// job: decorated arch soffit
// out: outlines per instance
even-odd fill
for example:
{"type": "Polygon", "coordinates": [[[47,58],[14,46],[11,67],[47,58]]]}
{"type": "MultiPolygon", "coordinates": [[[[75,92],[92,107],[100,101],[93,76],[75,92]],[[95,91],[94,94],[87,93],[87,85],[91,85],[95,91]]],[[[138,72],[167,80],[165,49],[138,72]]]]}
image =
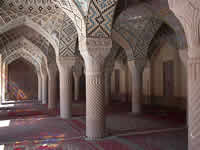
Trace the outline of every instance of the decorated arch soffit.
{"type": "Polygon", "coordinates": [[[109,54],[106,58],[105,62],[106,62],[104,67],[105,67],[106,70],[112,70],[113,69],[116,58],[120,50],[120,46],[115,42],[113,42],[113,45],[111,50],[109,54]]]}
{"type": "Polygon", "coordinates": [[[156,56],[159,52],[161,47],[167,43],[169,44],[174,48],[178,50],[179,50],[179,45],[178,40],[176,34],[173,30],[169,25],[163,24],[155,35],[151,42],[149,46],[148,55],[148,57],[151,59],[155,58],[151,56],[156,56]]]}
{"type": "Polygon", "coordinates": [[[102,1],[96,0],[91,0],[90,3],[88,10],[87,23],[87,37],[101,37],[106,38],[111,36],[112,31],[112,27],[113,19],[118,0],[100,0],[102,1]]]}
{"type": "Polygon", "coordinates": [[[59,42],[59,56],[63,57],[67,57],[71,56],[69,57],[77,56],[78,54],[77,50],[78,50],[76,46],[77,44],[78,34],[76,29],[71,19],[70,19],[65,13],[64,18],[61,30],[59,42]]]}
{"type": "Polygon", "coordinates": [[[127,55],[127,59],[130,60],[142,58],[145,58],[147,55],[148,47],[154,35],[162,24],[162,21],[152,16],[152,13],[147,11],[148,10],[142,11],[143,13],[139,15],[136,8],[135,10],[138,13],[132,13],[138,15],[134,16],[128,16],[126,11],[120,14],[120,15],[117,19],[114,25],[113,30],[115,32],[117,32],[118,36],[115,36],[115,33],[114,33],[112,37],[114,41],[119,42],[120,46],[125,50],[127,55]],[[145,15],[144,13],[145,11],[146,13],[145,15]]]}
{"type": "MultiPolygon", "coordinates": [[[[27,40],[25,41],[29,41],[30,42],[28,43],[33,45],[39,49],[40,49],[46,57],[49,64],[50,63],[55,62],[56,56],[55,58],[55,53],[54,49],[50,43],[42,36],[36,32],[32,29],[28,27],[24,26],[19,26],[21,27],[15,28],[4,33],[0,35],[0,46],[4,53],[9,53],[7,52],[12,51],[12,48],[10,49],[7,48],[6,45],[11,42],[16,40],[17,39],[21,39],[19,38],[23,37],[27,40]]],[[[21,45],[24,45],[24,40],[21,41],[23,41],[21,45]]],[[[20,40],[18,40],[18,43],[20,43],[20,40]]],[[[35,50],[33,49],[32,49],[33,51],[35,50]]]]}
{"type": "Polygon", "coordinates": [[[156,1],[148,1],[150,2],[146,3],[146,7],[147,7],[152,10],[152,12],[162,20],[165,24],[169,25],[171,29],[175,31],[176,36],[178,44],[179,49],[184,49],[188,47],[187,44],[187,42],[184,30],[182,26],[177,18],[174,14],[169,8],[168,0],[160,0],[156,1]]]}
{"type": "Polygon", "coordinates": [[[43,65],[39,63],[41,62],[37,62],[39,61],[36,59],[29,53],[25,50],[23,49],[19,49],[17,50],[8,56],[2,61],[6,63],[4,64],[9,64],[16,60],[20,58],[23,58],[33,65],[35,67],[36,71],[40,71],[40,65],[43,65]]]}
{"type": "Polygon", "coordinates": [[[117,3],[118,0],[101,0],[103,1],[95,0],[54,0],[55,3],[64,10],[74,23],[78,31],[79,36],[82,37],[102,38],[106,38],[111,36],[112,25],[113,19],[114,14],[117,3]]]}
{"type": "Polygon", "coordinates": [[[167,23],[168,25],[172,27],[176,34],[177,35],[179,48],[185,47],[186,45],[185,46],[186,41],[184,32],[182,27],[175,16],[173,16],[173,13],[169,10],[168,5],[165,0],[160,0],[159,3],[159,7],[157,3],[149,2],[142,3],[137,6],[132,7],[121,13],[119,17],[117,19],[114,25],[113,33],[114,33],[112,37],[114,41],[120,41],[120,46],[122,46],[126,51],[128,58],[128,60],[132,60],[138,58],[142,58],[147,56],[149,44],[151,43],[151,41],[163,23],[167,23]]]}
{"type": "Polygon", "coordinates": [[[46,64],[47,62],[46,56],[43,54],[39,48],[26,39],[22,37],[21,38],[16,40],[17,41],[10,42],[10,43],[6,45],[6,49],[5,51],[5,47],[1,48],[2,59],[4,60],[4,59],[13,54],[19,49],[21,49],[21,52],[25,53],[25,52],[33,57],[34,57],[34,58],[38,63],[42,64],[46,64]]]}
{"type": "Polygon", "coordinates": [[[54,47],[59,45],[59,36],[61,29],[63,21],[64,16],[64,12],[55,4],[50,0],[3,0],[2,6],[1,4],[0,7],[0,26],[1,30],[10,26],[15,26],[15,24],[26,24],[32,27],[37,31],[44,34],[44,35],[48,36],[47,40],[48,39],[55,42],[54,47]],[[38,27],[40,28],[42,29],[38,29],[38,27]]]}

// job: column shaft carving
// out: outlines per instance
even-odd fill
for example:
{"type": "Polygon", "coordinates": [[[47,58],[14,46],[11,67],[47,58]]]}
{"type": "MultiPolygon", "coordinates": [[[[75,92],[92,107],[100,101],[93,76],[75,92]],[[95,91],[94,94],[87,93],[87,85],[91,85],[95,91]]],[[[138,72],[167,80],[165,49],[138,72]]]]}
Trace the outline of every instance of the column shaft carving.
{"type": "Polygon", "coordinates": [[[109,105],[111,98],[111,78],[112,72],[105,72],[105,104],[108,105],[109,105]]]}
{"type": "Polygon", "coordinates": [[[78,76],[74,75],[74,100],[77,101],[79,100],[80,96],[80,76],[78,76]]]}
{"type": "Polygon", "coordinates": [[[104,81],[105,83],[104,69],[105,59],[108,55],[110,51],[112,46],[112,42],[111,39],[86,39],[85,45],[83,44],[84,42],[80,44],[82,46],[79,48],[85,48],[85,50],[81,50],[81,53],[84,59],[86,68],[86,135],[88,139],[92,139],[101,138],[105,136],[105,105],[104,94],[105,90],[104,81]]]}
{"type": "Polygon", "coordinates": [[[57,79],[56,81],[57,73],[57,68],[56,64],[50,64],[48,67],[48,77],[49,75],[48,82],[48,109],[55,109],[56,107],[56,97],[57,99],[56,95],[57,96],[56,90],[57,92],[56,86],[57,88],[57,79]]]}
{"type": "Polygon", "coordinates": [[[60,117],[64,119],[68,119],[72,117],[72,81],[73,77],[72,66],[74,65],[75,61],[75,59],[73,58],[65,58],[65,59],[61,57],[62,58],[58,58],[57,60],[60,76],[60,117]]]}
{"type": "Polygon", "coordinates": [[[74,66],[74,71],[73,69],[74,73],[73,71],[74,81],[74,99],[75,101],[79,100],[80,96],[80,80],[83,70],[82,72],[83,66],[84,61],[83,63],[81,59],[82,58],[77,58],[77,59],[74,66]]]}
{"type": "Polygon", "coordinates": [[[141,112],[141,108],[142,92],[142,73],[145,65],[141,62],[138,62],[134,60],[133,61],[129,61],[128,63],[132,77],[132,112],[135,113],[139,113],[141,112]]]}
{"type": "Polygon", "coordinates": [[[38,80],[38,101],[41,102],[42,100],[42,82],[41,73],[39,72],[37,72],[38,80]]]}
{"type": "Polygon", "coordinates": [[[189,127],[188,132],[188,149],[191,150],[197,150],[199,149],[200,139],[199,132],[200,127],[199,123],[200,115],[200,109],[199,107],[200,103],[199,99],[200,95],[199,89],[200,91],[200,36],[199,32],[200,28],[199,24],[200,20],[200,1],[198,0],[168,0],[170,9],[172,10],[183,26],[186,36],[188,44],[188,65],[187,67],[188,75],[188,123],[189,127]]]}
{"type": "Polygon", "coordinates": [[[47,104],[48,96],[48,77],[47,73],[46,68],[42,68],[42,104],[47,104]]]}
{"type": "Polygon", "coordinates": [[[200,58],[190,58],[188,61],[188,99],[189,121],[189,130],[188,128],[189,136],[189,146],[190,150],[197,150],[199,149],[200,139],[199,133],[200,131],[199,119],[200,119],[199,107],[200,103],[199,99],[200,95],[200,58]]]}

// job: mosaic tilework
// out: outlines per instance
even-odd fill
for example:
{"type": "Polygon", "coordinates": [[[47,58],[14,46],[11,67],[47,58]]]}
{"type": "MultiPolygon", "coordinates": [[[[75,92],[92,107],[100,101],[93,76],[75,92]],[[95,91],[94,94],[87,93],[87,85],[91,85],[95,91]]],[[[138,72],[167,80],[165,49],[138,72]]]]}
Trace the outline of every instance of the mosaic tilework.
{"type": "MultiPolygon", "coordinates": [[[[5,56],[15,50],[15,48],[22,47],[22,46],[27,49],[33,50],[34,52],[34,48],[37,49],[39,50],[37,51],[42,51],[45,56],[47,57],[47,61],[50,62],[55,62],[55,51],[47,40],[39,34],[33,30],[27,27],[23,27],[23,26],[9,31],[3,34],[1,34],[0,39],[0,45],[3,54],[4,52],[5,56]],[[22,43],[21,44],[18,40],[18,43],[14,43],[16,47],[11,47],[14,46],[14,45],[10,45],[10,48],[6,47],[5,44],[6,46],[9,42],[16,41],[16,39],[21,38],[19,37],[23,37],[27,40],[26,41],[24,44],[24,39],[22,43]],[[28,41],[30,42],[27,42],[28,41]]],[[[37,57],[39,57],[38,55],[37,57]]]]}
{"type": "Polygon", "coordinates": [[[75,2],[81,11],[84,16],[87,16],[89,3],[89,0],[75,0],[75,2]]]}
{"type": "Polygon", "coordinates": [[[87,36],[90,37],[109,37],[111,34],[113,18],[114,13],[116,5],[117,5],[117,0],[92,0],[89,7],[87,25],[87,36]]]}
{"type": "Polygon", "coordinates": [[[70,0],[53,0],[53,4],[54,3],[59,7],[65,12],[66,12],[68,16],[72,19],[73,22],[76,27],[78,33],[86,35],[85,34],[85,28],[86,30],[85,24],[85,20],[82,14],[76,4],[70,0]]]}
{"type": "MultiPolygon", "coordinates": [[[[61,9],[58,8],[55,4],[50,1],[34,1],[36,2],[30,1],[14,1],[8,0],[0,9],[0,25],[6,25],[6,24],[14,22],[19,18],[25,17],[27,20],[27,18],[40,26],[51,36],[53,32],[54,33],[59,33],[61,29],[64,13],[61,9]]],[[[57,41],[59,38],[57,34],[56,40],[57,46],[59,42],[57,41]]]]}
{"type": "Polygon", "coordinates": [[[168,25],[164,24],[163,24],[155,35],[151,42],[149,46],[148,55],[149,59],[150,58],[154,55],[159,52],[159,50],[163,45],[164,44],[167,42],[173,46],[174,48],[179,49],[178,39],[176,38],[176,34],[168,25]]]}
{"type": "MultiPolygon", "coordinates": [[[[114,30],[120,34],[127,42],[130,46],[130,49],[125,49],[127,54],[128,60],[143,58],[147,56],[147,53],[149,45],[152,39],[159,28],[161,26],[162,22],[163,21],[152,18],[143,18],[141,17],[131,20],[127,18],[122,14],[118,19],[115,24],[114,26],[114,30]]],[[[123,48],[123,43],[122,45],[119,41],[119,43],[123,48]]]]}
{"type": "Polygon", "coordinates": [[[63,22],[62,28],[60,36],[59,45],[59,56],[65,57],[66,56],[75,56],[76,54],[76,45],[78,37],[78,34],[74,25],[71,19],[66,15],[65,16],[63,22]]]}
{"type": "Polygon", "coordinates": [[[30,63],[34,65],[32,66],[35,66],[36,71],[39,71],[40,69],[40,65],[38,61],[32,56],[26,52],[22,50],[21,51],[15,52],[9,56],[9,57],[4,60],[6,64],[9,64],[18,59],[22,57],[23,58],[29,62],[30,63]]]}

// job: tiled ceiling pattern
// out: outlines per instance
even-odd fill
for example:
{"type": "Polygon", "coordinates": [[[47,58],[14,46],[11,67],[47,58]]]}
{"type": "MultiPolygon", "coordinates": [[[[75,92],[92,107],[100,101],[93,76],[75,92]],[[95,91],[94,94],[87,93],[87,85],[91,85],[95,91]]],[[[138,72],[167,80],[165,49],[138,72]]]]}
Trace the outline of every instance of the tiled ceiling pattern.
{"type": "Polygon", "coordinates": [[[6,46],[6,51],[4,48],[2,51],[2,58],[3,60],[14,53],[18,52],[20,48],[22,50],[24,51],[22,52],[25,52],[30,55],[34,57],[37,62],[41,64],[44,64],[45,60],[43,59],[45,59],[42,53],[38,47],[37,47],[29,41],[23,37],[20,38],[15,41],[11,42],[6,46]]]}
{"type": "MultiPolygon", "coordinates": [[[[8,31],[3,34],[0,35],[0,48],[2,51],[6,49],[7,52],[6,53],[9,53],[9,51],[13,51],[14,48],[9,49],[6,47],[8,44],[9,43],[16,40],[17,39],[21,37],[24,37],[40,49],[44,54],[47,57],[48,61],[55,61],[55,52],[50,43],[42,36],[33,30],[25,26],[21,26],[21,27],[16,28],[8,31]]],[[[5,52],[3,53],[5,54],[5,52]]]]}
{"type": "Polygon", "coordinates": [[[59,50],[59,56],[65,57],[68,56],[76,56],[77,52],[76,45],[78,37],[78,34],[74,25],[71,19],[66,15],[65,15],[63,23],[62,28],[60,35],[59,50]]]}
{"type": "Polygon", "coordinates": [[[52,0],[4,0],[4,2],[0,8],[0,26],[5,25],[10,22],[17,19],[17,18],[26,16],[28,18],[39,25],[46,31],[50,34],[53,32],[59,33],[62,25],[63,20],[64,12],[59,9],[56,4],[52,3],[52,0]]]}
{"type": "Polygon", "coordinates": [[[18,50],[18,51],[12,54],[7,58],[3,61],[7,64],[9,64],[16,60],[20,58],[23,58],[33,65],[35,66],[36,71],[39,71],[40,69],[40,64],[34,57],[27,53],[26,52],[25,50],[21,49],[18,50]]]}
{"type": "Polygon", "coordinates": [[[89,3],[90,0],[74,0],[77,5],[78,6],[80,10],[83,15],[83,16],[87,16],[88,11],[89,3]]]}

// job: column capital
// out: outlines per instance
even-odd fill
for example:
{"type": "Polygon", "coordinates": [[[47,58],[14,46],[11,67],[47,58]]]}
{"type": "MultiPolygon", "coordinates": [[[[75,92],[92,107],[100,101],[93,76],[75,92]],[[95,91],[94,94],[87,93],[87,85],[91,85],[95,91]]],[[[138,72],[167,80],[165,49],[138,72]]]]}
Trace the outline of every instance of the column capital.
{"type": "Polygon", "coordinates": [[[50,80],[51,78],[51,76],[55,76],[58,70],[56,63],[50,63],[52,64],[48,64],[47,72],[49,77],[50,80]]]}
{"type": "Polygon", "coordinates": [[[74,65],[78,58],[76,57],[58,57],[57,56],[56,61],[58,65],[59,70],[61,71],[62,70],[66,70],[66,68],[71,68],[73,65],[74,67],[74,65]]]}
{"type": "Polygon", "coordinates": [[[187,65],[188,57],[188,50],[186,49],[181,49],[183,50],[179,50],[179,56],[181,61],[182,61],[185,67],[187,65]]]}
{"type": "Polygon", "coordinates": [[[200,46],[200,39],[199,30],[200,12],[200,1],[198,0],[168,0],[170,9],[172,10],[183,26],[187,38],[189,50],[191,50],[193,51],[188,54],[192,56],[190,57],[194,57],[194,55],[196,55],[200,56],[199,48],[200,46]],[[194,53],[196,54],[193,54],[194,53]]]}
{"type": "Polygon", "coordinates": [[[83,63],[81,59],[77,59],[77,60],[74,65],[73,68],[73,75],[78,78],[82,75],[83,71],[83,67],[84,61],[83,63]]]}
{"type": "Polygon", "coordinates": [[[42,76],[47,76],[47,70],[46,66],[42,65],[40,65],[40,69],[42,76]]]}
{"type": "Polygon", "coordinates": [[[112,40],[109,38],[87,38],[83,41],[81,41],[80,45],[80,49],[84,49],[86,50],[81,50],[81,53],[84,59],[87,72],[90,72],[90,70],[94,70],[92,72],[100,73],[103,70],[106,58],[109,54],[112,47],[112,40]]]}
{"type": "Polygon", "coordinates": [[[135,71],[142,72],[143,71],[147,61],[147,59],[145,58],[141,59],[140,59],[129,61],[128,60],[128,65],[131,72],[135,71]]]}

